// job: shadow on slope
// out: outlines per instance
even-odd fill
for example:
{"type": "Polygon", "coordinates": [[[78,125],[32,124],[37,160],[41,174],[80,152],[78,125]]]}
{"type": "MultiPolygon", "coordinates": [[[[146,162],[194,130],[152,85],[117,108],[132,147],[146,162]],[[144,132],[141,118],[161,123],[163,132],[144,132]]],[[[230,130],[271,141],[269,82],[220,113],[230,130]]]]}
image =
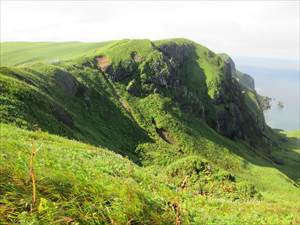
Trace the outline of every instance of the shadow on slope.
{"type": "Polygon", "coordinates": [[[28,69],[24,68],[20,69],[1,67],[1,122],[8,123],[13,123],[18,126],[29,129],[41,129],[50,133],[60,135],[95,145],[105,147],[123,155],[126,155],[135,162],[139,163],[139,156],[134,150],[139,143],[152,141],[148,135],[131,117],[122,106],[115,98],[114,91],[106,82],[102,77],[100,73],[95,74],[93,71],[78,70],[76,74],[74,70],[66,71],[62,68],[56,66],[40,64],[31,67],[28,69]]]}
{"type": "Polygon", "coordinates": [[[232,140],[218,134],[206,125],[203,120],[196,118],[192,115],[179,115],[175,112],[168,111],[181,122],[183,127],[188,128],[190,137],[191,135],[196,140],[202,137],[209,140],[217,145],[225,147],[243,159],[243,167],[247,168],[249,162],[258,166],[275,168],[287,176],[288,180],[295,186],[299,187],[300,177],[300,151],[299,138],[291,137],[283,133],[279,133],[278,131],[271,132],[273,141],[272,146],[264,145],[266,146],[258,146],[254,148],[247,143],[241,140],[232,140]]]}

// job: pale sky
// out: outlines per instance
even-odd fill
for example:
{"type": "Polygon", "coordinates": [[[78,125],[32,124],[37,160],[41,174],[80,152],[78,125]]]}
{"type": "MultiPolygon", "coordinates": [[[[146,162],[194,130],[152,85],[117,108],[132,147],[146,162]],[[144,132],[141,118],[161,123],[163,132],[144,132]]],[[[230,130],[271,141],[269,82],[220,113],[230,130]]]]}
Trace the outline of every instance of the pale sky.
{"type": "Polygon", "coordinates": [[[225,52],[233,56],[263,57],[272,58],[291,59],[295,60],[299,59],[299,1],[256,1],[252,2],[222,1],[203,1],[199,2],[177,1],[173,2],[163,1],[142,2],[132,1],[116,1],[112,2],[104,1],[7,1],[1,0],[1,41],[79,41],[94,42],[127,38],[145,38],[154,40],[175,37],[184,37],[193,40],[206,46],[216,52],[225,52]]]}

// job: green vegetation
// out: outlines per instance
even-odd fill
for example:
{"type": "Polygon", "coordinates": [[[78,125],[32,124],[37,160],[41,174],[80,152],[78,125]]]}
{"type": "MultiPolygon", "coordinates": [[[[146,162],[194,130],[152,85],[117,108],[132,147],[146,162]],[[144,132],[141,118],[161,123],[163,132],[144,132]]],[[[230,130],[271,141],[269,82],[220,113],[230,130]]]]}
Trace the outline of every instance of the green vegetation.
{"type": "Polygon", "coordinates": [[[93,43],[71,42],[0,42],[0,65],[12,66],[35,61],[44,61],[48,63],[53,63],[78,57],[84,55],[88,51],[93,50],[102,46],[109,44],[111,42],[93,43]]]}
{"type": "Polygon", "coordinates": [[[286,133],[287,136],[290,137],[298,138],[299,140],[300,136],[300,130],[295,130],[293,131],[283,132],[286,133]]]}
{"type": "Polygon", "coordinates": [[[28,132],[3,124],[1,134],[1,158],[1,204],[5,204],[1,209],[1,223],[18,222],[25,224],[46,224],[74,222],[82,223],[86,222],[91,223],[107,223],[124,224],[128,221],[139,223],[157,224],[161,222],[171,223],[173,219],[172,211],[164,209],[168,206],[162,194],[170,195],[165,185],[157,185],[154,178],[149,174],[145,175],[142,168],[138,167],[130,161],[106,150],[74,141],[70,141],[60,137],[41,132],[28,132]],[[31,150],[33,141],[35,147],[34,166],[38,199],[34,207],[34,213],[29,212],[31,197],[31,183],[28,176],[31,150]],[[159,195],[153,195],[156,191],[159,195]]]}
{"type": "Polygon", "coordinates": [[[49,52],[37,43],[27,44],[22,55],[21,43],[8,43],[4,55],[9,66],[0,66],[0,118],[1,126],[0,139],[1,143],[0,156],[0,223],[7,224],[180,224],[300,224],[300,175],[298,170],[300,163],[299,132],[287,133],[273,130],[265,124],[257,93],[253,90],[238,83],[234,77],[235,69],[223,58],[197,43],[184,39],[172,39],[159,41],[139,40],[124,40],[98,44],[76,43],[71,53],[66,50],[75,43],[61,44],[61,51],[57,51],[57,57],[66,60],[53,62],[54,53],[49,47],[49,52]],[[38,62],[27,56],[27,48],[42,53],[38,62]],[[13,59],[9,52],[17,51],[23,58],[13,59]]]}

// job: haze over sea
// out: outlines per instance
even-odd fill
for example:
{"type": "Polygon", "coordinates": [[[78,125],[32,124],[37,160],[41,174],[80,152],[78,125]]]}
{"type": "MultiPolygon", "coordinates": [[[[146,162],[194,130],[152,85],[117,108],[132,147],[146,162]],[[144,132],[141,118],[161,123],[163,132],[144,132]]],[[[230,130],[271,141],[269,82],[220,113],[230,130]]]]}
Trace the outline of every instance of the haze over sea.
{"type": "Polygon", "coordinates": [[[299,61],[293,60],[263,59],[263,58],[234,57],[237,69],[250,75],[255,79],[255,88],[259,94],[276,99],[272,101],[272,108],[265,112],[266,123],[273,128],[277,128],[287,130],[293,130],[300,129],[300,87],[300,72],[299,61]],[[282,109],[277,106],[278,101],[282,101],[285,105],[282,109]]]}

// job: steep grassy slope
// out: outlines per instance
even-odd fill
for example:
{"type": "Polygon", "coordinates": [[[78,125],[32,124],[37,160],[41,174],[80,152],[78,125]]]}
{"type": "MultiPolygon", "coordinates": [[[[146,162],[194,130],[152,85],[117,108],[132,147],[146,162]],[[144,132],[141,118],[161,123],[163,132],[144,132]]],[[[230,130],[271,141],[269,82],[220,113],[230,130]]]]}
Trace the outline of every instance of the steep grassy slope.
{"type": "MultiPolygon", "coordinates": [[[[247,140],[253,145],[257,142],[261,142],[262,132],[267,129],[262,121],[257,119],[263,113],[249,109],[249,101],[256,105],[256,99],[244,97],[241,89],[232,77],[233,68],[219,57],[206,48],[188,40],[180,39],[175,41],[153,43],[148,40],[125,40],[109,44],[98,50],[87,53],[86,57],[71,61],[52,64],[38,63],[28,64],[14,68],[6,67],[0,68],[4,85],[2,85],[2,121],[18,123],[28,127],[36,126],[48,131],[87,141],[94,144],[102,144],[107,141],[99,139],[98,133],[108,128],[125,130],[112,132],[116,135],[129,131],[134,131],[128,134],[128,140],[133,139],[126,151],[142,138],[133,135],[135,129],[139,129],[130,112],[130,108],[117,92],[125,89],[133,96],[142,98],[153,93],[158,93],[163,96],[170,98],[179,104],[182,110],[203,119],[213,128],[223,135],[232,138],[239,138],[247,140]],[[112,121],[108,111],[115,111],[112,121]],[[93,125],[96,123],[103,124],[103,128],[93,125]],[[111,122],[119,125],[110,127],[111,122]],[[105,107],[101,107],[99,98],[105,107]]],[[[126,143],[117,145],[116,149],[124,148],[126,143]]],[[[116,140],[122,142],[123,138],[116,136],[116,140]]],[[[144,135],[142,131],[137,133],[144,135]]]]}
{"type": "Polygon", "coordinates": [[[299,224],[300,201],[299,178],[298,168],[300,164],[297,142],[292,138],[271,130],[266,124],[255,91],[240,85],[233,77],[235,68],[207,48],[185,39],[177,39],[152,42],[148,40],[124,40],[97,46],[80,57],[60,62],[49,63],[33,62],[18,66],[0,67],[1,158],[1,212],[4,224],[20,221],[25,224],[29,221],[46,224],[71,222],[99,224],[299,224]],[[34,167],[36,172],[37,200],[31,213],[31,182],[28,174],[32,141],[37,149],[34,167]],[[60,135],[54,136],[44,132],[60,135]],[[124,158],[114,153],[122,154],[124,158]]]}
{"type": "Polygon", "coordinates": [[[129,221],[138,224],[172,224],[173,218],[173,209],[169,208],[164,195],[172,199],[175,193],[171,193],[165,184],[157,185],[155,178],[151,175],[143,172],[143,169],[138,167],[130,161],[106,150],[92,146],[54,136],[41,132],[27,132],[5,125],[1,125],[1,192],[0,224],[20,222],[22,224],[65,224],[70,223],[110,224],[125,224],[129,221]],[[36,180],[37,200],[34,206],[30,206],[32,196],[31,187],[32,183],[29,176],[30,162],[32,151],[35,151],[34,162],[34,176],[36,180]],[[28,212],[31,207],[35,207],[33,213],[28,212]]]}
{"type": "MultiPolygon", "coordinates": [[[[1,198],[1,223],[42,224],[64,223],[115,224],[174,224],[179,217],[182,224],[295,224],[299,223],[299,208],[298,201],[300,192],[274,168],[259,157],[251,156],[256,163],[265,164],[260,166],[248,162],[246,168],[239,168],[238,164],[242,164],[244,160],[229,153],[220,153],[227,155],[227,161],[238,163],[231,169],[236,171],[241,170],[239,175],[235,176],[224,171],[197,154],[184,157],[167,166],[159,167],[158,172],[154,165],[147,167],[139,167],[127,159],[114,154],[106,150],[37,131],[33,132],[24,131],[11,126],[1,124],[1,198]],[[36,152],[33,161],[36,184],[36,199],[34,210],[30,213],[30,204],[32,204],[32,184],[30,174],[30,157],[32,153],[33,145],[36,152]],[[246,185],[245,179],[252,181],[256,187],[246,185]],[[261,196],[257,194],[256,189],[260,190],[261,196]],[[197,185],[203,185],[201,190],[197,185]],[[182,186],[185,179],[187,184],[182,186]]],[[[211,148],[216,147],[211,141],[211,148]]]]}
{"type": "Polygon", "coordinates": [[[58,66],[39,63],[24,67],[12,68],[3,67],[0,69],[1,89],[1,120],[9,123],[13,123],[21,127],[32,129],[40,129],[97,145],[102,145],[121,153],[125,151],[127,156],[137,143],[148,140],[147,135],[129,116],[116,98],[112,89],[104,78],[87,69],[83,71],[79,69],[71,67],[70,72],[74,71],[71,75],[65,68],[58,66]]]}
{"type": "Polygon", "coordinates": [[[152,164],[145,168],[140,168],[125,159],[101,149],[56,137],[40,132],[26,132],[1,124],[1,180],[1,196],[3,221],[23,221],[24,224],[35,221],[46,223],[69,221],[95,223],[100,221],[108,223],[124,224],[129,221],[137,223],[162,224],[173,224],[176,218],[176,211],[171,204],[180,204],[183,224],[189,222],[197,224],[207,224],[207,220],[210,224],[258,224],[264,222],[268,224],[297,224],[299,209],[297,202],[299,191],[274,168],[271,164],[243,149],[243,154],[247,155],[246,161],[233,155],[225,148],[221,153],[221,148],[213,142],[205,141],[211,144],[210,149],[216,154],[211,164],[199,153],[180,158],[172,163],[159,161],[159,165],[152,164]],[[34,164],[37,186],[37,209],[32,213],[27,213],[31,199],[31,184],[28,172],[33,140],[37,149],[34,164]],[[230,170],[240,174],[235,176],[217,168],[224,163],[217,162],[218,153],[226,158],[226,164],[230,170]],[[257,196],[255,189],[246,186],[241,180],[247,180],[252,182],[264,197],[257,196]],[[197,193],[200,189],[191,185],[202,185],[202,193],[197,193]],[[188,174],[186,187],[182,187],[182,183],[188,174]],[[249,160],[262,165],[249,164],[249,160]],[[208,164],[213,168],[208,170],[208,164]]]}

